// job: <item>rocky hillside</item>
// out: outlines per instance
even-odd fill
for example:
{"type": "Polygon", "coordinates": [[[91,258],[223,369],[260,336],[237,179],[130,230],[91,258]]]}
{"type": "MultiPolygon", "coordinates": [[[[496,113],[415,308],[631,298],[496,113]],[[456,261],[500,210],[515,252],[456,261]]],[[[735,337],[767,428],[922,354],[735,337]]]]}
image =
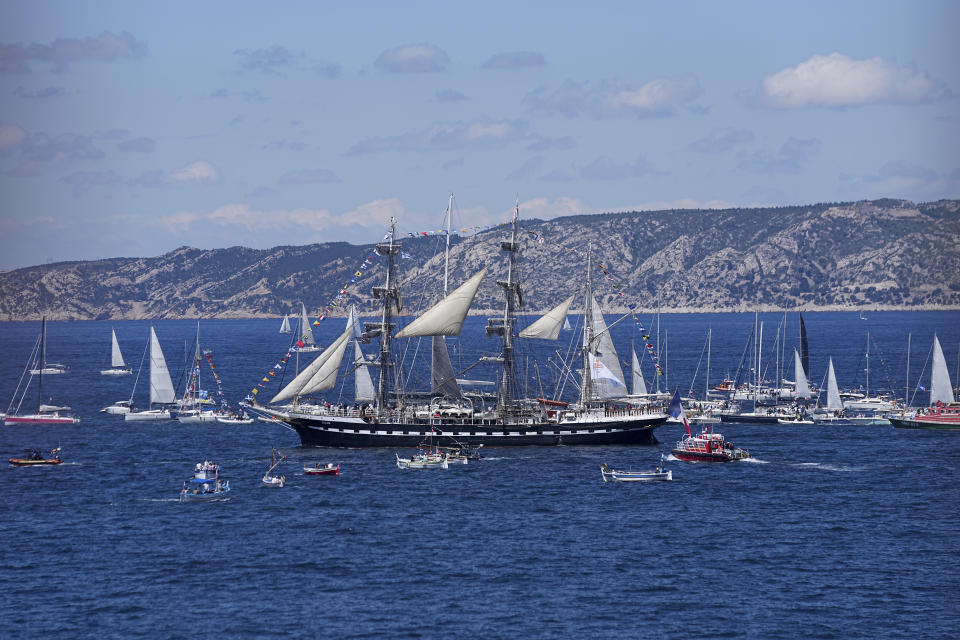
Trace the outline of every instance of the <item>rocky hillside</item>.
{"type": "MultiPolygon", "coordinates": [[[[893,199],[863,202],[775,208],[641,212],[564,217],[548,221],[522,220],[521,278],[525,312],[540,312],[580,289],[585,271],[587,243],[591,243],[599,264],[594,262],[596,295],[610,312],[626,309],[629,303],[646,310],[656,307],[659,294],[663,310],[698,310],[960,308],[960,200],[918,204],[893,199]]],[[[311,312],[326,306],[359,269],[374,247],[341,242],[256,250],[239,247],[211,250],[182,247],[159,257],[55,263],[0,273],[0,320],[53,319],[104,319],[280,316],[305,302],[311,312]]],[[[495,280],[506,276],[498,241],[506,234],[503,227],[453,240],[451,254],[451,289],[485,265],[491,268],[473,309],[485,313],[503,308],[495,280]]],[[[411,256],[399,262],[406,313],[422,309],[439,295],[443,267],[437,238],[404,239],[403,251],[411,256]]],[[[370,286],[382,283],[385,259],[377,256],[347,292],[347,300],[371,309],[370,286]]]]}

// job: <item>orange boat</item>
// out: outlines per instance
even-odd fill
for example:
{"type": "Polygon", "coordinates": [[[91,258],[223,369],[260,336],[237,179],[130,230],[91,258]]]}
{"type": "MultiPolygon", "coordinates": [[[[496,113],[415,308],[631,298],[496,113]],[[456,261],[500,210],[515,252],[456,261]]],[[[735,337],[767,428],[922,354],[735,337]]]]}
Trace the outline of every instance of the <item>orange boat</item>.
{"type": "Polygon", "coordinates": [[[54,457],[50,458],[44,458],[39,449],[32,449],[28,451],[28,457],[24,458],[13,458],[9,459],[10,464],[16,466],[31,466],[58,465],[63,462],[60,456],[60,447],[50,450],[54,457]]]}

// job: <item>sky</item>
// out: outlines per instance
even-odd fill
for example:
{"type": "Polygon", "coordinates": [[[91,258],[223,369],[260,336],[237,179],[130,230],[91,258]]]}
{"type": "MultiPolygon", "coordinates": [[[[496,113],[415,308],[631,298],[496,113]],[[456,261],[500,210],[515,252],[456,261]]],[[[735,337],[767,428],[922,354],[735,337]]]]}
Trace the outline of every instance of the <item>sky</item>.
{"type": "Polygon", "coordinates": [[[381,239],[393,215],[401,233],[438,229],[454,193],[454,227],[506,222],[518,203],[522,219],[636,210],[794,205],[891,197],[921,202],[960,196],[960,38],[960,3],[952,2],[504,2],[463,3],[435,2],[20,2],[0,2],[0,270],[67,260],[160,255],[183,245],[207,249],[238,245],[258,248],[332,241],[370,243],[381,239]]]}

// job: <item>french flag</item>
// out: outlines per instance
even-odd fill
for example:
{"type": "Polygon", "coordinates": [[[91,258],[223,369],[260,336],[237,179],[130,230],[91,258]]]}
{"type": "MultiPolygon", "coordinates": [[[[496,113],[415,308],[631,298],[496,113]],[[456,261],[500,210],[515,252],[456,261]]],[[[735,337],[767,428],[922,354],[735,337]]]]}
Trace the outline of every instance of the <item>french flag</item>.
{"type": "Polygon", "coordinates": [[[668,413],[673,417],[680,420],[684,425],[687,436],[691,435],[691,431],[683,409],[679,394],[679,390],[676,390],[674,395],[668,407],[668,413]]]}

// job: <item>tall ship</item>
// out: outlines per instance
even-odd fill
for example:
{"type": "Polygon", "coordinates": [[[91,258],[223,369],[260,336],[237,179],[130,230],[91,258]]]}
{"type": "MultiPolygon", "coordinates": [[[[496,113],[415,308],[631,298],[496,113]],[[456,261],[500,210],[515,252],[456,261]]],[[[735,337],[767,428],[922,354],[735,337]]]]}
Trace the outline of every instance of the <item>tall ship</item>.
{"type": "MultiPolygon", "coordinates": [[[[304,446],[358,447],[416,446],[429,437],[438,446],[486,446],[655,444],[654,430],[669,418],[661,407],[628,405],[622,401],[625,391],[620,368],[609,330],[592,293],[590,255],[587,260],[583,342],[576,357],[581,364],[579,399],[573,402],[522,396],[515,371],[515,350],[517,339],[557,339],[574,296],[569,297],[522,331],[517,332],[516,313],[522,302],[517,255],[519,208],[515,209],[509,237],[499,244],[506,257],[506,279],[496,281],[504,296],[503,314],[489,319],[484,333],[501,341],[500,355],[482,358],[497,365],[496,393],[487,400],[470,397],[460,390],[443,337],[457,336],[487,270],[486,266],[395,334],[394,314],[403,311],[396,263],[402,254],[394,218],[385,240],[376,246],[376,253],[386,258],[385,284],[372,289],[373,298],[380,301],[379,322],[364,322],[361,340],[379,342],[379,356],[371,363],[362,357],[352,324],[265,405],[253,400],[244,405],[249,411],[280,422],[297,432],[304,446]],[[370,404],[348,408],[308,399],[311,394],[334,388],[341,361],[351,341],[355,342],[354,370],[379,369],[370,404]],[[393,355],[395,339],[431,337],[432,365],[430,398],[420,402],[401,392],[403,378],[393,355]]],[[[370,375],[356,378],[369,386],[370,375]]]]}

